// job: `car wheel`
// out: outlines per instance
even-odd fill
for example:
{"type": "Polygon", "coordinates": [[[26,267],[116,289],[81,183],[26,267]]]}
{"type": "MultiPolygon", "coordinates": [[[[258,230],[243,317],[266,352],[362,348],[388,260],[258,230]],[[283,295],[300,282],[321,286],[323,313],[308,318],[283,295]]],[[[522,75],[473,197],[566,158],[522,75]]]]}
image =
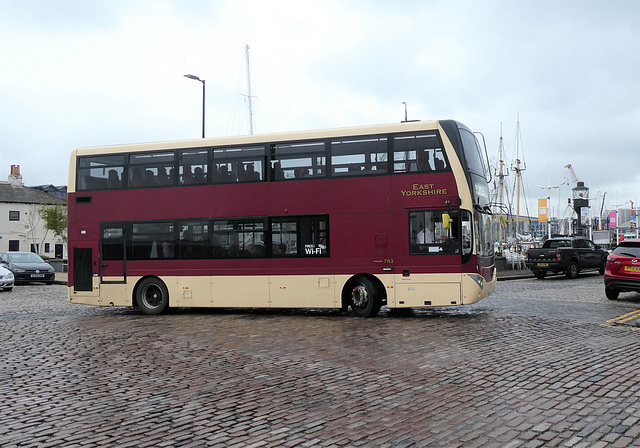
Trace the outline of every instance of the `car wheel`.
{"type": "Polygon", "coordinates": [[[165,284],[159,279],[155,277],[150,277],[143,280],[138,286],[136,290],[136,302],[141,311],[145,314],[155,315],[164,312],[168,306],[169,302],[169,295],[165,284]]]}
{"type": "Polygon", "coordinates": [[[598,271],[600,275],[604,275],[606,268],[606,259],[605,261],[599,269],[598,271]]]}
{"type": "Polygon", "coordinates": [[[537,269],[533,271],[534,276],[538,279],[544,279],[546,276],[548,271],[544,270],[537,269]]]}
{"type": "Polygon", "coordinates": [[[608,299],[613,300],[617,299],[619,295],[619,291],[615,290],[609,286],[605,286],[605,294],[608,299]]]}
{"type": "Polygon", "coordinates": [[[566,277],[569,279],[574,279],[578,277],[579,270],[577,262],[575,260],[570,262],[568,267],[567,268],[566,273],[566,277]]]}

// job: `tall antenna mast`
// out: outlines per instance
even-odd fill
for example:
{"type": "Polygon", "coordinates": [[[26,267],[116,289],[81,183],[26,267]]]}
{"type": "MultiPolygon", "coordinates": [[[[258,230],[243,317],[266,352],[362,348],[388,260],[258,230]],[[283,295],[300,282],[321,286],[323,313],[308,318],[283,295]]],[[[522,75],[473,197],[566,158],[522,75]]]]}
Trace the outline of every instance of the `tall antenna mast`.
{"type": "Polygon", "coordinates": [[[254,134],[253,123],[252,99],[251,86],[250,66],[249,51],[250,47],[247,43],[245,47],[246,55],[247,81],[248,92],[247,96],[248,98],[249,114],[250,134],[252,135],[254,134]]]}

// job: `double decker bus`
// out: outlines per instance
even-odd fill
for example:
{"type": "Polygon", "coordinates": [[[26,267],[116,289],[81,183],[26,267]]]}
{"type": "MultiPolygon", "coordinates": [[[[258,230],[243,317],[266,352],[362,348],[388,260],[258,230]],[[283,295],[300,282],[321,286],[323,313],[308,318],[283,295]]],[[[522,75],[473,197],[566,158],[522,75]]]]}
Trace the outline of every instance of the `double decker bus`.
{"type": "Polygon", "coordinates": [[[68,191],[69,302],[106,306],[133,306],[148,314],[158,314],[172,307],[269,308],[320,308],[351,309],[356,316],[375,316],[383,305],[391,309],[473,304],[494,291],[496,280],[489,203],[486,161],[475,135],[458,121],[442,120],[302,132],[83,148],[72,151],[68,191]]]}

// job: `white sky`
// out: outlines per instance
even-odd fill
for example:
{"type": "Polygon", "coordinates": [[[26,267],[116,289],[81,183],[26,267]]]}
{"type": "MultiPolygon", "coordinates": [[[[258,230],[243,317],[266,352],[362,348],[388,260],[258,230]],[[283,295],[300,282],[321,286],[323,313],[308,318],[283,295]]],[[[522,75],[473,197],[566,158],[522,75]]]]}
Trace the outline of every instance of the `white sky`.
{"type": "MultiPolygon", "coordinates": [[[[510,168],[515,159],[516,121],[519,113],[529,213],[537,214],[535,199],[548,193],[537,185],[556,185],[569,176],[564,166],[570,164],[595,197],[606,192],[606,209],[640,203],[640,0],[350,0],[292,1],[228,0],[0,0],[0,46],[3,61],[0,73],[0,179],[5,180],[11,164],[20,164],[25,184],[66,184],[70,151],[77,147],[201,137],[201,83],[182,77],[189,72],[206,80],[206,136],[249,134],[244,45],[250,45],[255,131],[261,133],[398,122],[404,118],[403,100],[408,103],[409,119],[456,119],[485,135],[490,158],[496,162],[502,122],[506,162],[510,168]]],[[[551,213],[563,215],[573,183],[551,191],[551,213]]],[[[506,181],[513,186],[513,174],[506,181]]]]}

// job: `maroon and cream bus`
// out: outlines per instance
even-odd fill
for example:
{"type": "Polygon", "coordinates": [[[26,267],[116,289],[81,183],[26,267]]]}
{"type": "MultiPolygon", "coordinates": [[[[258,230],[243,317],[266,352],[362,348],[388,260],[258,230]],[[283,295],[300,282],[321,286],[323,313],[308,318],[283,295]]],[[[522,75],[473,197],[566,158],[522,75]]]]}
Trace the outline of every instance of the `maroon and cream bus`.
{"type": "Polygon", "coordinates": [[[492,293],[496,283],[486,161],[473,133],[457,121],[443,120],[326,130],[75,149],[71,155],[68,199],[69,271],[68,293],[70,302],[105,306],[137,306],[143,313],[158,314],[170,307],[350,308],[356,316],[375,316],[383,305],[391,309],[472,304],[492,293]]]}

